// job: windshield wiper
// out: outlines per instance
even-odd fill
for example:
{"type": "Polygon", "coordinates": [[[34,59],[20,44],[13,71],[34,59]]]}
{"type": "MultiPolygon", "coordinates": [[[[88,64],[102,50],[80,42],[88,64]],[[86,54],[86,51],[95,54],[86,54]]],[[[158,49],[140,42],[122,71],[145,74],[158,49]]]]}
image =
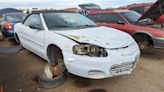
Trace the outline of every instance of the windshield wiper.
{"type": "Polygon", "coordinates": [[[51,27],[55,27],[53,28],[58,27],[65,27],[63,28],[67,27],[71,27],[70,26],[60,25],[58,26],[48,26],[51,27]]]}

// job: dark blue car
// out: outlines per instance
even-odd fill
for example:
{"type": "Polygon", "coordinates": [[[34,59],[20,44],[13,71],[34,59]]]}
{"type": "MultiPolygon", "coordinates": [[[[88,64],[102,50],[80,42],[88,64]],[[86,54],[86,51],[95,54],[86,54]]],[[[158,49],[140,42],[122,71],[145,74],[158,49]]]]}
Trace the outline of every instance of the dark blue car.
{"type": "Polygon", "coordinates": [[[13,38],[14,36],[14,25],[19,22],[22,22],[25,17],[25,14],[20,12],[16,12],[18,13],[7,13],[2,15],[1,24],[0,22],[1,26],[1,30],[3,38],[13,38]]]}

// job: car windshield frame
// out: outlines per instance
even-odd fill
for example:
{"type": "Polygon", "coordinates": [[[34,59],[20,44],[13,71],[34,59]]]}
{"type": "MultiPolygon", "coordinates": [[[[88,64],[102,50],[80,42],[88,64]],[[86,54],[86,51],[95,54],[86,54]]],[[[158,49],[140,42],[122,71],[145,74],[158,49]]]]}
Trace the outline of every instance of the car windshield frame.
{"type": "Polygon", "coordinates": [[[128,11],[126,12],[121,12],[120,15],[126,19],[129,23],[134,24],[137,22],[138,22],[139,19],[142,15],[134,11],[128,11]]]}
{"type": "Polygon", "coordinates": [[[42,13],[43,17],[47,27],[49,30],[62,29],[68,29],[72,28],[75,29],[82,28],[95,27],[97,26],[96,23],[93,22],[93,21],[86,17],[78,13],[70,13],[66,12],[65,14],[65,12],[55,13],[51,12],[53,13],[42,13]]]}

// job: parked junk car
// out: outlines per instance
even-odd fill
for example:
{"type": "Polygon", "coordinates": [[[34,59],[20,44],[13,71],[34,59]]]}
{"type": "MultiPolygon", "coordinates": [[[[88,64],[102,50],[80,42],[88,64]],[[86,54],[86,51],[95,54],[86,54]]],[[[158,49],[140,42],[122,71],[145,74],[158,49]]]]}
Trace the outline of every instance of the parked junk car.
{"type": "Polygon", "coordinates": [[[139,19],[143,19],[148,18],[153,20],[154,21],[155,21],[163,26],[164,26],[164,0],[157,0],[157,3],[156,1],[146,13],[145,11],[145,14],[139,19]]]}
{"type": "Polygon", "coordinates": [[[0,24],[1,26],[1,30],[3,38],[13,38],[14,36],[14,25],[19,22],[23,21],[24,17],[25,19],[25,14],[20,12],[16,12],[14,13],[9,13],[3,14],[1,20],[0,24]]]}
{"type": "Polygon", "coordinates": [[[13,13],[18,12],[22,12],[22,11],[12,8],[3,8],[5,9],[0,9],[0,16],[1,16],[6,13],[13,13]]]}
{"type": "Polygon", "coordinates": [[[68,72],[82,77],[94,79],[100,79],[117,76],[127,74],[131,74],[131,73],[135,67],[140,56],[140,51],[137,44],[133,38],[128,34],[124,32],[120,31],[116,29],[105,27],[99,27],[93,22],[91,20],[80,14],[72,12],[60,11],[37,11],[39,12],[34,12],[29,15],[25,20],[25,21],[21,23],[17,23],[14,28],[15,32],[15,39],[25,48],[38,55],[46,60],[50,63],[55,64],[55,66],[62,65],[64,64],[68,72]]]}
{"type": "Polygon", "coordinates": [[[141,16],[140,14],[134,11],[128,10],[106,10],[102,11],[96,11],[89,14],[86,16],[88,17],[94,21],[98,23],[97,24],[101,26],[105,26],[115,28],[123,31],[128,33],[132,35],[136,41],[137,41],[140,48],[141,49],[145,49],[149,47],[162,48],[164,48],[164,32],[162,27],[161,29],[161,26],[153,22],[149,19],[145,19],[139,20],[141,16]]]}
{"type": "Polygon", "coordinates": [[[81,10],[82,11],[78,11],[79,13],[85,15],[93,11],[101,10],[101,7],[99,5],[92,3],[86,3],[84,4],[80,4],[79,6],[81,10]]]}
{"type": "Polygon", "coordinates": [[[125,7],[121,7],[121,9],[124,9],[133,10],[139,13],[143,14],[145,15],[141,18],[147,17],[145,18],[149,18],[158,23],[164,26],[164,13],[163,15],[164,7],[164,0],[156,0],[158,1],[153,4],[154,3],[148,3],[138,4],[130,5],[125,7]]]}
{"type": "Polygon", "coordinates": [[[91,3],[87,3],[85,4],[81,4],[78,6],[82,9],[87,10],[101,10],[101,7],[99,5],[91,3]]]}
{"type": "Polygon", "coordinates": [[[120,9],[124,9],[131,10],[135,11],[141,14],[143,14],[154,4],[152,3],[143,3],[139,4],[134,4],[122,7],[120,7],[120,9]]]}

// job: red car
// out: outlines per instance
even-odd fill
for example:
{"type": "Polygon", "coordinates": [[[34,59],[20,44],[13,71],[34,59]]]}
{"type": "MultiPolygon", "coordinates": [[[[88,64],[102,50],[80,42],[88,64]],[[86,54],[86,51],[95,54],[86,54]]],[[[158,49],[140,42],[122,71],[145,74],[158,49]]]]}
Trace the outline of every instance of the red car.
{"type": "Polygon", "coordinates": [[[152,3],[142,3],[140,4],[134,4],[123,7],[120,7],[120,9],[126,9],[135,11],[141,14],[143,14],[154,4],[152,3]]]}
{"type": "Polygon", "coordinates": [[[149,18],[157,22],[158,23],[162,24],[164,27],[164,0],[159,0],[153,4],[149,10],[145,12],[145,13],[141,18],[141,19],[148,18],[149,18]]]}
{"type": "Polygon", "coordinates": [[[164,26],[164,0],[157,0],[157,3],[156,1],[153,5],[153,3],[149,3],[135,4],[124,7],[121,7],[121,9],[123,9],[132,10],[137,12],[141,14],[144,14],[143,18],[144,17],[149,18],[158,23],[164,26]]]}
{"type": "Polygon", "coordinates": [[[115,28],[126,32],[132,35],[134,38],[138,43],[141,49],[143,49],[149,47],[153,47],[164,48],[164,32],[161,27],[161,26],[153,22],[149,19],[145,19],[141,20],[138,19],[142,16],[140,14],[134,11],[128,10],[104,10],[100,11],[97,11],[91,12],[86,16],[88,17],[94,21],[98,23],[97,24],[101,26],[105,26],[115,28]]]}

